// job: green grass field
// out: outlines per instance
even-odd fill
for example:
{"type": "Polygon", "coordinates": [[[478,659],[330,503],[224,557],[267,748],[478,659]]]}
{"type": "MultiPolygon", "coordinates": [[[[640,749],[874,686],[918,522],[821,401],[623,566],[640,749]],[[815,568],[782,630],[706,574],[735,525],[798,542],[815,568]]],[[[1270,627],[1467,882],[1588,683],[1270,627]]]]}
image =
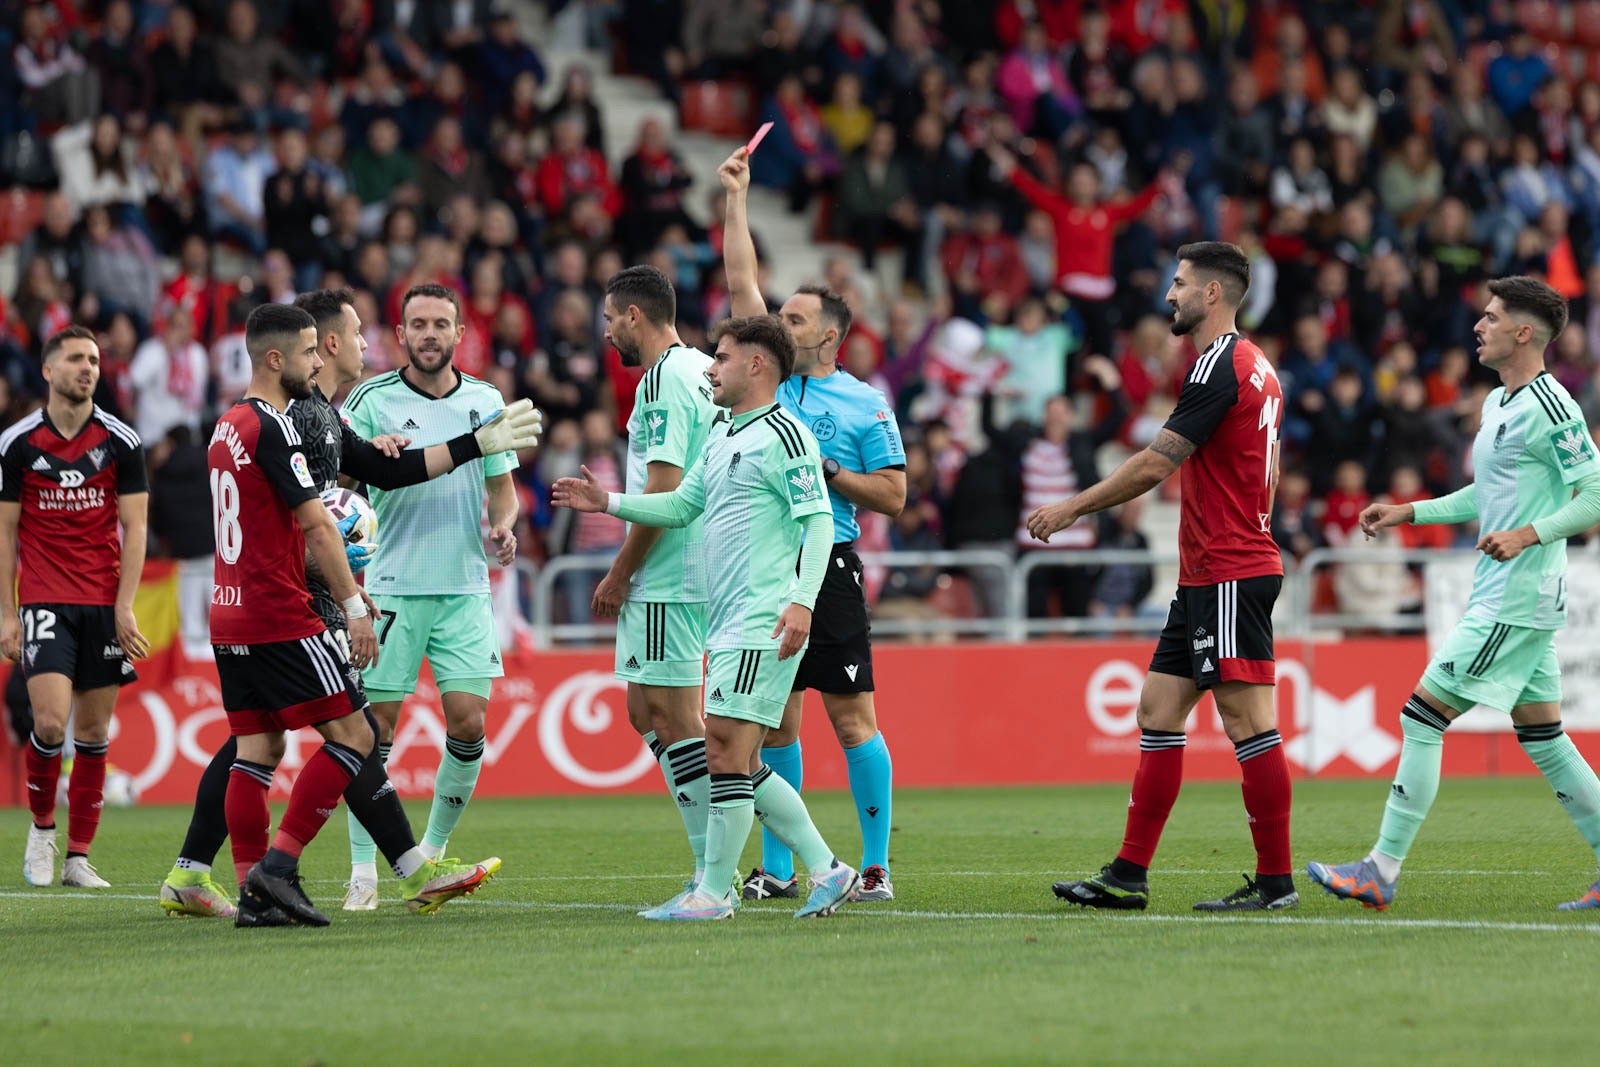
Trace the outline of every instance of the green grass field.
{"type": "MultiPolygon", "coordinates": [[[[342,812],[306,856],[310,892],[334,916],[332,928],[242,931],[219,921],[164,918],[154,894],[180,840],[188,812],[167,807],[107,811],[94,857],[110,891],[34,890],[20,878],[26,813],[0,811],[0,1062],[15,1064],[298,1064],[783,1062],[1261,1064],[1324,1057],[1359,1063],[1532,1065],[1587,1061],[1594,1047],[1589,1005],[1600,982],[1600,913],[1555,913],[1595,877],[1593,860],[1541,780],[1449,780],[1406,872],[1396,907],[1380,915],[1325,896],[1300,875],[1303,905],[1285,917],[1221,918],[1193,914],[1191,902],[1231,890],[1252,861],[1236,785],[1187,787],[1158,856],[1152,911],[1128,916],[1070,911],[1049,894],[1053,879],[1097,869],[1120,839],[1125,787],[901,792],[895,809],[894,904],[849,906],[829,921],[793,921],[789,902],[746,906],[732,921],[702,925],[647,924],[632,913],[673,894],[688,868],[678,817],[662,797],[474,802],[450,850],[466,859],[496,852],[507,860],[500,879],[431,919],[411,915],[391,897],[377,913],[349,915],[336,910],[346,861],[342,812]]],[[[1356,858],[1370,846],[1384,797],[1380,782],[1299,784],[1295,832],[1297,860],[1356,858]]],[[[810,800],[824,834],[853,861],[858,841],[847,796],[821,793],[810,800]]]]}

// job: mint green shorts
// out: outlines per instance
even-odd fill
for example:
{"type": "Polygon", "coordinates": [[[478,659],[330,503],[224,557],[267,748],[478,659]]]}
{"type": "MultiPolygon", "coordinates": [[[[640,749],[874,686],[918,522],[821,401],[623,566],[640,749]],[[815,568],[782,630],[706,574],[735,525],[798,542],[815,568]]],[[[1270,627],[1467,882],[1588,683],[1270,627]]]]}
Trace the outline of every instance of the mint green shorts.
{"type": "Polygon", "coordinates": [[[776,648],[756,650],[723,650],[709,652],[705,683],[705,714],[755,722],[771,728],[779,728],[804,651],[779,662],[776,648]]]}
{"type": "Polygon", "coordinates": [[[489,593],[478,594],[409,596],[373,595],[380,616],[375,620],[380,652],[377,664],[363,670],[363,682],[371,694],[408,694],[414,692],[424,656],[429,660],[438,690],[480,692],[487,679],[504,676],[489,593]]]}
{"type": "Polygon", "coordinates": [[[618,623],[615,658],[615,674],[620,680],[646,685],[673,687],[699,687],[703,680],[707,607],[705,603],[628,602],[624,601],[618,623]]]}
{"type": "Polygon", "coordinates": [[[1559,703],[1562,697],[1560,669],[1554,645],[1555,632],[1495,623],[1482,616],[1468,615],[1457,624],[1438,649],[1423,674],[1422,683],[1430,691],[1446,699],[1461,712],[1480,704],[1506,713],[1521,705],[1539,703],[1559,703]]]}

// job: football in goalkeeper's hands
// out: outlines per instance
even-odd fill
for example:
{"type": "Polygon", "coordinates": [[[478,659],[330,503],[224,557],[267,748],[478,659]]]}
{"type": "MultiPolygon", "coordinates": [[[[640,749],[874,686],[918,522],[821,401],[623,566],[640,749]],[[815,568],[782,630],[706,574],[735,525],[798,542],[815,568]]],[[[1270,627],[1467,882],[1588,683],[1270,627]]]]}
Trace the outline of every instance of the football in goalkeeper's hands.
{"type": "Polygon", "coordinates": [[[346,541],[351,544],[365,544],[373,542],[376,538],[378,523],[377,516],[370,502],[361,494],[345,488],[334,488],[322,492],[321,498],[337,525],[342,528],[351,515],[357,516],[346,537],[346,541]]]}

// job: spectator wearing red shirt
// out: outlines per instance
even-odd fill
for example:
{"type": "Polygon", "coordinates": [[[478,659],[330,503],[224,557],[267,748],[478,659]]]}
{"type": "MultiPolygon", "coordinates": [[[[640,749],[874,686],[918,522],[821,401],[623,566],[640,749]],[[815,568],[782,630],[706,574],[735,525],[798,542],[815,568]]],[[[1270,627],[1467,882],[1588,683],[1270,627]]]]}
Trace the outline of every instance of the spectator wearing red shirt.
{"type": "Polygon", "coordinates": [[[1070,170],[1065,197],[1050,189],[1018,165],[1015,157],[1000,147],[991,147],[990,155],[1003,178],[1010,181],[1036,207],[1050,215],[1054,224],[1057,248],[1057,285],[1073,302],[1086,324],[1086,353],[1104,354],[1111,351],[1116,280],[1112,272],[1113,245],[1119,228],[1143,214],[1159,196],[1159,179],[1130,200],[1115,203],[1101,200],[1099,172],[1092,164],[1079,163],[1070,170]]]}
{"type": "Polygon", "coordinates": [[[972,229],[955,232],[944,243],[941,253],[945,274],[955,298],[955,313],[961,317],[1009,319],[1010,312],[1029,290],[1029,280],[1017,239],[1002,230],[1003,217],[1000,207],[991,201],[978,206],[973,218],[972,229]]]}
{"type": "Polygon", "coordinates": [[[1139,55],[1165,40],[1168,35],[1167,21],[1175,17],[1187,17],[1187,6],[1184,0],[1118,0],[1112,11],[1112,40],[1134,55],[1139,55]]]}
{"type": "MultiPolygon", "coordinates": [[[[1445,549],[1452,545],[1453,533],[1451,526],[1440,524],[1411,524],[1407,523],[1393,529],[1401,546],[1408,549],[1422,548],[1445,549]]],[[[1399,466],[1392,472],[1388,492],[1380,499],[1384,502],[1399,505],[1410,504],[1430,497],[1416,468],[1409,466],[1399,466]]]]}
{"type": "Polygon", "coordinates": [[[554,220],[563,216],[574,199],[585,194],[596,195],[606,216],[614,219],[621,210],[621,196],[611,179],[604,155],[583,143],[583,124],[581,119],[563,114],[553,125],[551,151],[538,165],[536,177],[539,199],[547,218],[554,220]]]}
{"type": "Polygon", "coordinates": [[[228,304],[237,292],[236,287],[213,278],[210,247],[202,236],[190,235],[182,244],[179,256],[180,272],[164,289],[157,311],[157,317],[163,316],[167,307],[182,306],[189,311],[194,321],[196,339],[209,348],[226,329],[228,304]]]}
{"type": "Polygon", "coordinates": [[[995,11],[994,22],[996,34],[1003,48],[1009,50],[1017,46],[1027,23],[1037,21],[1042,28],[1049,47],[1055,49],[1079,39],[1080,21],[1084,14],[1082,0],[1002,0],[995,11]]]}
{"type": "Polygon", "coordinates": [[[1339,464],[1334,475],[1334,487],[1326,496],[1326,508],[1323,518],[1323,534],[1327,543],[1335,547],[1348,544],[1359,525],[1359,514],[1373,501],[1365,486],[1365,469],[1359,461],[1348,460],[1339,464]]]}

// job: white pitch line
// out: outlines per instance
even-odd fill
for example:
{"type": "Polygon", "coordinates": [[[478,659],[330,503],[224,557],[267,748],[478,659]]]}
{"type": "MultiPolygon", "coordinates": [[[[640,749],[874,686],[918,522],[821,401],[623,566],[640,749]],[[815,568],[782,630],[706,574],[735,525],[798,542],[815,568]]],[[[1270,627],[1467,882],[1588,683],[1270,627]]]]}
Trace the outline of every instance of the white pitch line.
{"type": "MultiPolygon", "coordinates": [[[[1431,929],[1523,933],[1572,933],[1600,936],[1600,926],[1573,923],[1433,919],[1275,916],[1101,915],[1091,918],[1087,912],[1070,911],[1032,912],[964,912],[856,907],[841,911],[840,915],[868,919],[872,916],[939,921],[1014,921],[1146,923],[1200,925],[1235,924],[1298,927],[1309,926],[1358,927],[1370,930],[1398,929],[1403,930],[1431,929]]],[[[452,904],[453,908],[478,907],[544,911],[636,912],[652,905],[646,902],[636,904],[583,902],[500,901],[476,898],[452,904]]],[[[150,901],[150,896],[0,891],[0,898],[89,901],[94,900],[150,901]]],[[[740,914],[772,918],[792,918],[790,911],[778,908],[742,908],[740,914]]]]}

